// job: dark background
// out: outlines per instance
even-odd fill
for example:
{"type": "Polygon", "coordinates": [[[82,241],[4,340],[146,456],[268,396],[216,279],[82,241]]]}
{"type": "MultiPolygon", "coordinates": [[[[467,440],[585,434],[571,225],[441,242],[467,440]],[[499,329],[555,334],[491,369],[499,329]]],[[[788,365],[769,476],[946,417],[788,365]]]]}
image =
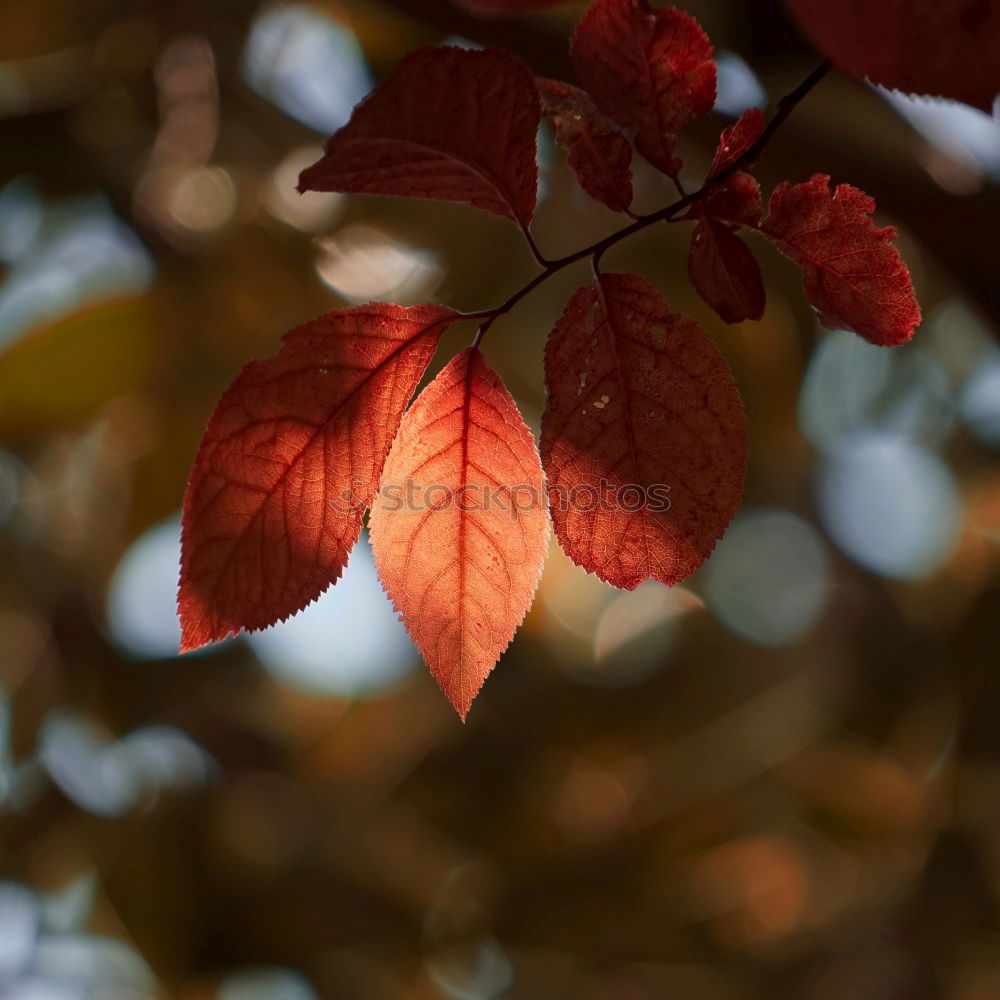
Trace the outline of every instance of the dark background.
{"type": "MultiPolygon", "coordinates": [[[[772,142],[757,172],[766,188],[822,170],[875,196],[881,224],[895,223],[926,317],[912,344],[889,352],[817,327],[794,267],[758,242],[770,297],[764,321],[725,328],[687,284],[685,226],[649,230],[607,255],[606,267],[639,270],[716,338],[735,371],[749,410],[751,462],[743,508],[710,564],[680,588],[613,592],[553,551],[533,611],[462,727],[393,620],[362,541],[344,582],[297,620],[261,637],[175,658],[176,519],[193,453],[216,398],[248,358],[273,352],[283,330],[333,306],[379,298],[480,309],[499,302],[535,272],[514,226],[464,206],[293,193],[296,174],[359,98],[411,48],[448,38],[510,47],[542,74],[572,78],[565,45],[580,3],[524,20],[478,20],[443,2],[352,2],[263,7],[235,0],[166,4],[93,0],[5,0],[0,10],[0,978],[0,996],[36,1000],[103,998],[430,1000],[740,1000],[744,998],[989,1000],[1000,996],[1000,676],[997,672],[1000,398],[996,240],[1000,135],[989,117],[943,104],[900,105],[838,74],[826,78],[772,142]]],[[[725,109],[696,124],[680,145],[692,189],[708,164],[718,132],[742,107],[787,93],[818,61],[778,3],[686,3],[726,54],[725,109]]],[[[492,328],[485,350],[537,431],[543,339],[572,291],[586,280],[586,263],[548,283],[492,328]]],[[[546,134],[536,238],[551,257],[583,246],[621,223],[579,191],[546,134]]],[[[671,198],[663,180],[636,163],[638,208],[650,211],[671,198]]],[[[464,327],[443,343],[432,372],[469,339],[464,327]]]]}

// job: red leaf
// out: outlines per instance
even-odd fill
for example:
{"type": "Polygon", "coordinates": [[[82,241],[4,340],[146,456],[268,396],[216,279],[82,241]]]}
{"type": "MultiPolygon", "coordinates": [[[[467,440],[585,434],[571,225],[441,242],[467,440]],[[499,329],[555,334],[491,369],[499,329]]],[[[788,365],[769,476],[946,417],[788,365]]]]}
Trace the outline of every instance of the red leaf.
{"type": "Polygon", "coordinates": [[[572,40],[571,51],[576,71],[599,107],[624,128],[637,127],[635,146],[656,168],[675,177],[680,166],[673,156],[675,135],[692,117],[707,114],[715,104],[716,69],[709,40],[694,18],[674,8],[651,9],[646,0],[596,0],[579,22],[572,40]]]}
{"type": "Polygon", "coordinates": [[[386,303],[334,310],[284,335],[282,349],[274,357],[250,362],[224,394],[210,420],[193,468],[184,504],[179,612],[183,631],[182,650],[187,651],[241,630],[261,629],[302,609],[338,579],[360,529],[362,516],[375,494],[377,481],[403,411],[433,353],[443,329],[459,315],[447,307],[426,305],[404,308],[386,303]]]}
{"type": "Polygon", "coordinates": [[[631,590],[650,577],[670,585],[682,580],[705,561],[733,514],[740,498],[746,465],[746,422],[738,389],[718,349],[694,321],[670,312],[666,302],[647,281],[633,274],[609,274],[575,293],[549,338],[545,356],[547,403],[543,417],[541,447],[557,538],[573,561],[611,584],[631,590]]]}
{"type": "Polygon", "coordinates": [[[760,222],[762,211],[762,202],[760,189],[756,180],[749,174],[741,171],[734,174],[710,193],[691,210],[690,217],[696,217],[705,214],[741,225],[755,226],[760,222]]]}
{"type": "Polygon", "coordinates": [[[988,112],[1000,90],[1000,5],[990,0],[841,0],[835,4],[826,0],[786,0],[805,30],[820,50],[845,72],[887,87],[917,94],[938,95],[964,101],[988,112]]]}
{"type": "Polygon", "coordinates": [[[571,85],[553,80],[538,78],[537,83],[544,113],[553,123],[557,143],[569,153],[568,162],[583,189],[594,198],[615,211],[626,211],[633,200],[631,165],[632,147],[624,133],[598,110],[587,93],[571,85]]]}
{"type": "Polygon", "coordinates": [[[536,446],[505,386],[476,348],[458,354],[422,393],[405,416],[385,466],[380,496],[370,516],[370,535],[381,580],[438,683],[462,718],[531,605],[547,550],[549,528],[544,499],[544,482],[536,446]]]}
{"type": "MultiPolygon", "coordinates": [[[[701,201],[694,206],[688,216],[698,222],[693,232],[688,261],[689,274],[696,290],[726,323],[762,318],[765,302],[765,291],[759,266],[746,244],[723,220],[741,225],[757,226],[761,216],[761,193],[757,181],[746,171],[737,171],[716,187],[701,201]]],[[[765,117],[759,109],[749,109],[733,125],[723,131],[708,178],[714,178],[738,161],[756,142],[763,130],[765,117]]]]}
{"type": "Polygon", "coordinates": [[[764,113],[760,109],[752,108],[745,111],[735,123],[724,130],[721,135],[712,166],[709,172],[709,177],[716,176],[729,167],[750,150],[763,132],[765,121],[764,113]]]}
{"type": "MultiPolygon", "coordinates": [[[[704,214],[743,225],[757,225],[761,216],[761,193],[757,181],[746,171],[737,171],[716,187],[688,213],[690,218],[697,218],[704,214]]],[[[735,162],[751,148],[762,132],[764,123],[763,113],[757,109],[750,109],[733,125],[723,131],[708,178],[716,177],[735,162]]]]}
{"type": "Polygon", "coordinates": [[[828,177],[817,173],[807,182],[796,185],[781,183],[772,194],[768,215],[760,229],[802,267],[806,296],[827,329],[849,328],[876,345],[893,346],[909,340],[920,320],[920,311],[907,268],[893,244],[896,234],[894,227],[877,228],[870,217],[876,205],[868,195],[849,185],[838,185],[831,196],[828,177]]]}
{"type": "Polygon", "coordinates": [[[690,279],[697,291],[726,323],[736,323],[748,319],[759,320],[763,314],[765,302],[765,291],[760,269],[753,255],[741,238],[722,222],[709,216],[701,216],[693,232],[688,262],[690,279]]]}
{"type": "Polygon", "coordinates": [[[537,189],[536,138],[541,112],[532,74],[518,58],[499,50],[474,51],[448,47],[418,49],[405,58],[388,79],[355,109],[349,122],[326,141],[324,158],[301,173],[298,189],[409,196],[467,203],[527,226],[533,214],[537,189]]]}
{"type": "Polygon", "coordinates": [[[477,14],[488,16],[501,16],[509,14],[514,15],[541,10],[555,6],[566,1],[564,0],[454,0],[456,5],[477,14]]]}

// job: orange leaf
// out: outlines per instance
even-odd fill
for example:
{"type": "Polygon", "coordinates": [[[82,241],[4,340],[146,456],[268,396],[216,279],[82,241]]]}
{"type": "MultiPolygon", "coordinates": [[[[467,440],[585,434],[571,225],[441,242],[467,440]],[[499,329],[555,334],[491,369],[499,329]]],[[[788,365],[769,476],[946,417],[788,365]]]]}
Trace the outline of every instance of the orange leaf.
{"type": "Polygon", "coordinates": [[[682,580],[705,561],[738,506],[746,468],[746,421],[738,389],[718,349],[694,321],[670,312],[666,302],[648,282],[633,274],[602,274],[593,285],[577,290],[551,334],[544,355],[548,397],[542,425],[541,453],[548,480],[553,521],[558,539],[574,562],[615,586],[631,589],[650,577],[669,585],[682,580]]]}
{"type": "Polygon", "coordinates": [[[285,334],[281,350],[274,357],[250,362],[223,396],[211,418],[197,456],[185,498],[179,605],[184,652],[241,630],[262,629],[302,609],[338,579],[360,531],[362,515],[373,499],[381,470],[404,409],[433,354],[442,330],[459,315],[447,307],[426,305],[404,308],[387,303],[333,310],[285,334]]]}
{"type": "Polygon", "coordinates": [[[547,550],[549,532],[542,471],[533,438],[498,375],[486,363],[478,349],[470,348],[456,356],[421,394],[404,418],[385,465],[380,496],[372,508],[369,528],[380,579],[443,691],[463,720],[481,686],[530,608],[547,550]]]}

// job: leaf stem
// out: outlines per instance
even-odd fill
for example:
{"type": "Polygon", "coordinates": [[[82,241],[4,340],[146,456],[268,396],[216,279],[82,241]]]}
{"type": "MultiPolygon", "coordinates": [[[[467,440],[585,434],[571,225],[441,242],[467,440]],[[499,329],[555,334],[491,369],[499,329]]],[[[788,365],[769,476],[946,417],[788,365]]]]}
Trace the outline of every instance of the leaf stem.
{"type": "Polygon", "coordinates": [[[604,253],[618,242],[659,222],[670,221],[709,194],[712,190],[755,161],[773,136],[807,94],[824,78],[831,68],[830,60],[825,60],[792,91],[779,100],[775,112],[758,138],[748,149],[724,169],[704,182],[698,190],[684,195],[672,203],[652,213],[635,217],[632,223],[581,249],[557,259],[544,258],[526,226],[524,232],[534,257],[544,269],[499,306],[492,309],[463,314],[464,319],[483,319],[472,345],[478,347],[488,329],[496,319],[510,311],[522,299],[557,272],[572,264],[588,257],[593,258],[596,266],[604,253]]]}
{"type": "Polygon", "coordinates": [[[550,267],[551,261],[542,254],[528,226],[524,224],[521,228],[532,254],[539,265],[545,268],[550,267]]]}

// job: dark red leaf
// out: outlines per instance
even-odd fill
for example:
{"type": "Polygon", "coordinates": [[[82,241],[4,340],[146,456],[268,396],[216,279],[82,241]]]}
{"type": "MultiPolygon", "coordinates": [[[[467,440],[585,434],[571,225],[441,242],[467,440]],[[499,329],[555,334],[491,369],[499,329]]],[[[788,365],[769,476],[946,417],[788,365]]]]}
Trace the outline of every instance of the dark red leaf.
{"type": "Polygon", "coordinates": [[[406,196],[465,202],[527,226],[533,214],[537,189],[536,136],[541,114],[533,76],[520,59],[500,50],[477,51],[448,47],[418,49],[403,60],[389,78],[355,109],[349,122],[326,142],[324,157],[301,173],[298,189],[406,196]]]}
{"type": "Polygon", "coordinates": [[[815,45],[841,69],[860,79],[867,77],[874,83],[911,93],[942,96],[960,100],[989,112],[1000,89],[1000,4],[990,0],[842,0],[786,0],[815,45]]]}
{"type": "Polygon", "coordinates": [[[694,320],[670,312],[662,296],[645,280],[633,274],[608,274],[576,292],[551,334],[544,354],[547,401],[542,424],[541,455],[549,483],[552,514],[558,539],[573,561],[615,586],[632,589],[648,578],[677,584],[705,561],[734,513],[741,494],[746,464],[746,421],[738,389],[718,349],[694,320]]]}
{"type": "Polygon", "coordinates": [[[697,218],[703,215],[708,215],[741,225],[755,226],[759,223],[762,212],[762,199],[758,183],[750,174],[740,171],[729,177],[692,208],[689,217],[697,218]]]}
{"type": "MultiPolygon", "coordinates": [[[[760,221],[762,204],[760,188],[757,182],[748,172],[740,170],[719,184],[689,212],[689,217],[696,218],[707,215],[744,225],[755,225],[760,221]]],[[[764,116],[758,109],[750,109],[733,125],[723,131],[708,178],[714,178],[734,163],[752,147],[763,130],[764,116]]]]}
{"type": "Polygon", "coordinates": [[[380,578],[438,683],[463,719],[484,681],[513,636],[532,603],[547,552],[549,533],[543,476],[535,443],[506,388],[476,348],[458,354],[422,393],[405,416],[385,466],[380,494],[370,516],[370,534],[380,578]]]}
{"type": "Polygon", "coordinates": [[[674,8],[651,9],[646,0],[596,0],[580,21],[572,39],[571,53],[579,76],[601,110],[625,128],[637,128],[635,146],[655,167],[675,177],[680,165],[674,158],[675,135],[692,117],[707,114],[713,106],[716,92],[716,69],[709,40],[694,18],[674,8]]]}
{"type": "MultiPolygon", "coordinates": [[[[757,181],[746,171],[738,171],[716,186],[707,196],[694,206],[688,216],[697,223],[693,232],[688,261],[689,274],[695,288],[724,321],[731,323],[762,318],[765,302],[765,292],[760,269],[749,248],[727,223],[756,226],[761,218],[761,193],[757,181]]],[[[763,131],[764,115],[759,109],[749,109],[733,125],[723,131],[708,177],[712,179],[731,166],[752,147],[763,131]]]]}
{"type": "Polygon", "coordinates": [[[583,189],[594,198],[615,211],[627,211],[633,197],[631,168],[632,147],[625,133],[598,110],[586,92],[571,85],[553,80],[539,78],[537,82],[544,114],[553,122],[557,143],[569,153],[568,162],[583,189]]]}
{"type": "Polygon", "coordinates": [[[760,109],[752,108],[744,112],[737,121],[722,132],[710,172],[709,177],[716,176],[729,167],[750,150],[763,132],[765,121],[764,113],[760,109]]]}
{"type": "Polygon", "coordinates": [[[360,529],[362,516],[375,494],[377,481],[403,411],[435,349],[442,330],[459,315],[444,306],[371,305],[334,310],[286,334],[280,351],[273,357],[249,363],[220,400],[201,444],[185,497],[179,607],[185,651],[245,629],[261,629],[302,609],[339,578],[360,529]]]}
{"type": "Polygon", "coordinates": [[[724,223],[709,216],[702,216],[693,231],[688,263],[689,274],[695,289],[726,323],[737,323],[748,319],[759,320],[763,314],[765,303],[765,293],[761,271],[753,255],[742,239],[724,223]]]}
{"type": "Polygon", "coordinates": [[[908,270],[893,243],[896,233],[894,227],[877,228],[870,217],[876,205],[868,195],[849,185],[838,185],[831,195],[828,176],[816,174],[807,182],[795,185],[784,183],[775,188],[761,231],[801,265],[807,298],[817,312],[821,323],[829,329],[850,329],[878,346],[894,346],[909,340],[921,317],[908,270]]]}

